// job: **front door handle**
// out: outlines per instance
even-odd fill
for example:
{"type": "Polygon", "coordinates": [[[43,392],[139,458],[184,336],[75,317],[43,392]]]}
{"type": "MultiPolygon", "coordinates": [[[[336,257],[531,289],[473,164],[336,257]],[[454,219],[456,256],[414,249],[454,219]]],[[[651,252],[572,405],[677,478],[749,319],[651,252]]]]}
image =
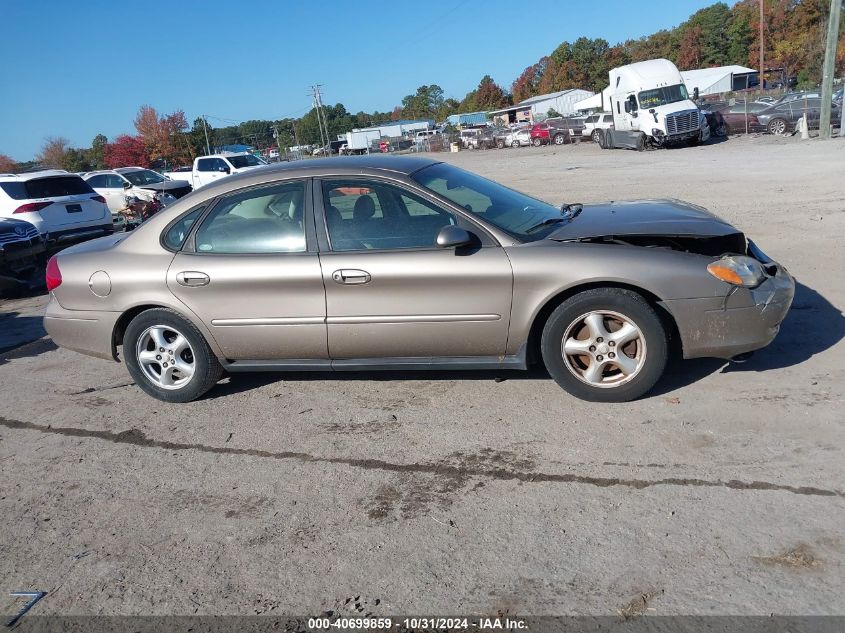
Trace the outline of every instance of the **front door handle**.
{"type": "Polygon", "coordinates": [[[336,283],[345,284],[363,284],[368,283],[371,279],[371,275],[365,271],[356,269],[341,269],[333,272],[332,274],[332,278],[336,283]]]}
{"type": "Polygon", "coordinates": [[[207,274],[197,271],[185,271],[183,272],[179,272],[176,276],[176,281],[181,285],[191,287],[204,286],[209,284],[210,278],[207,274]]]}

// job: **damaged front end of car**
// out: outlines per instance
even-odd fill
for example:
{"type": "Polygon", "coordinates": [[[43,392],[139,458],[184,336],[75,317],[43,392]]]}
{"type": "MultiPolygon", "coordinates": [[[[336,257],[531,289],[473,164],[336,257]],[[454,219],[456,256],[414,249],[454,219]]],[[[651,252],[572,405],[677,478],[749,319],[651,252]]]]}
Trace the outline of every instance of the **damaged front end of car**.
{"type": "Polygon", "coordinates": [[[741,231],[701,207],[675,200],[647,200],[583,206],[582,212],[549,235],[549,239],[568,242],[614,245],[681,252],[702,258],[702,275],[708,275],[722,282],[714,296],[674,298],[662,302],[674,317],[683,340],[683,353],[686,358],[709,356],[728,359],[744,359],[749,353],[767,345],[775,338],[794,298],[795,282],[787,270],[767,255],[741,231]]]}

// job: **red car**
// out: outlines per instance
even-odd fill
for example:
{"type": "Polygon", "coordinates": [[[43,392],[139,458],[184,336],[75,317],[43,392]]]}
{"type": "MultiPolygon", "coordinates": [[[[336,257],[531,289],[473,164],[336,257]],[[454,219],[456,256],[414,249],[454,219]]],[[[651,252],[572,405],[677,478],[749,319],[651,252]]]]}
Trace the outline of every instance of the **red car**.
{"type": "Polygon", "coordinates": [[[560,145],[571,142],[571,134],[568,127],[558,126],[545,122],[536,124],[530,129],[531,142],[535,147],[552,142],[557,145],[560,145]]]}

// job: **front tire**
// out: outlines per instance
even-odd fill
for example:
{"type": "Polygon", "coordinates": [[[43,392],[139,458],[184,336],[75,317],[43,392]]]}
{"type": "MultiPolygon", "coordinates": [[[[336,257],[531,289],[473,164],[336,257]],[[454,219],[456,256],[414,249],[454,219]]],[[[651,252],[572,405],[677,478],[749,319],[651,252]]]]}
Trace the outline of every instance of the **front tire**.
{"type": "Polygon", "coordinates": [[[520,143],[518,140],[514,140],[513,142],[512,140],[511,147],[514,148],[518,148],[520,147],[520,143]]]}
{"type": "Polygon", "coordinates": [[[667,362],[668,350],[667,333],[657,313],[641,295],[629,290],[614,288],[598,288],[581,292],[564,301],[549,317],[543,329],[541,340],[541,354],[546,367],[553,378],[564,390],[583,400],[599,402],[627,402],[638,398],[650,390],[663,374],[667,362]]]}
{"type": "Polygon", "coordinates": [[[193,401],[203,395],[217,383],[223,372],[222,367],[198,329],[190,322],[173,310],[162,308],[157,308],[142,312],[129,323],[123,338],[123,352],[128,370],[138,386],[149,395],[164,402],[181,403],[193,401]]]}
{"type": "Polygon", "coordinates": [[[603,140],[603,135],[600,129],[594,129],[592,133],[592,139],[597,145],[601,145],[601,144],[603,140]]]}
{"type": "Polygon", "coordinates": [[[770,121],[767,127],[770,134],[778,135],[782,135],[786,134],[787,130],[787,120],[780,118],[775,118],[770,121]]]}
{"type": "Polygon", "coordinates": [[[535,147],[540,147],[542,143],[541,139],[539,137],[535,137],[532,141],[532,145],[535,147]]]}
{"type": "Polygon", "coordinates": [[[615,148],[612,129],[608,129],[603,132],[603,138],[602,149],[613,149],[615,148]]]}
{"type": "Polygon", "coordinates": [[[497,141],[496,145],[498,149],[502,149],[506,146],[505,145],[504,141],[500,141],[502,140],[498,141],[497,141]]]}

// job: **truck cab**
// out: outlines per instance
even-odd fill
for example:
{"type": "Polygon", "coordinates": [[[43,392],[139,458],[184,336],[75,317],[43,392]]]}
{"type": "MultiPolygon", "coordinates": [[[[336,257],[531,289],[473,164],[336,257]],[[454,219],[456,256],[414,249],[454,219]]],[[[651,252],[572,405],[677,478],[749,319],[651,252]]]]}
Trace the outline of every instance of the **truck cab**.
{"type": "Polygon", "coordinates": [[[659,147],[667,144],[696,143],[701,139],[702,115],[688,93],[681,74],[673,63],[664,59],[655,59],[614,68],[610,71],[609,104],[613,119],[613,129],[605,133],[605,145],[610,148],[625,147],[642,150],[648,144],[659,147]]]}
{"type": "Polygon", "coordinates": [[[192,184],[194,189],[207,185],[231,174],[244,172],[267,164],[265,161],[247,152],[240,152],[236,153],[223,153],[195,158],[192,174],[192,184]]]}

